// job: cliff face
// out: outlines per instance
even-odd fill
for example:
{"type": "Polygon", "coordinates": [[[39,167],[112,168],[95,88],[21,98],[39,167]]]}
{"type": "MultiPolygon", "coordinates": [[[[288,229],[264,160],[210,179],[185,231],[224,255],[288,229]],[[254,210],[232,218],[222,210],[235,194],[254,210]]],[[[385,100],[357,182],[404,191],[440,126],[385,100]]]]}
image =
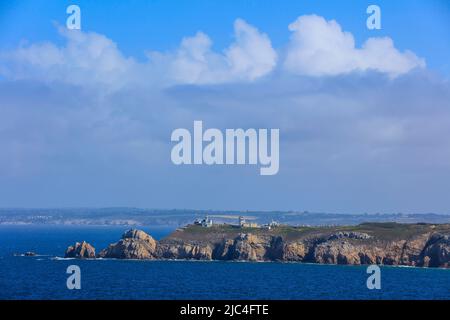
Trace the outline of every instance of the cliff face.
{"type": "Polygon", "coordinates": [[[450,225],[432,225],[420,224],[414,225],[380,224],[363,224],[355,227],[313,228],[280,227],[269,230],[250,228],[246,229],[230,226],[217,226],[210,228],[203,228],[199,226],[188,226],[176,231],[166,238],[157,242],[143,231],[131,230],[125,233],[120,241],[100,252],[99,257],[126,259],[183,259],[206,260],[280,261],[291,261],[330,264],[350,264],[354,265],[369,264],[401,265],[431,267],[450,267],[450,225]]]}
{"type": "Polygon", "coordinates": [[[164,243],[159,243],[157,251],[157,256],[163,259],[184,259],[207,260],[213,260],[212,250],[213,250],[211,246],[207,244],[195,243],[169,242],[164,243]]]}

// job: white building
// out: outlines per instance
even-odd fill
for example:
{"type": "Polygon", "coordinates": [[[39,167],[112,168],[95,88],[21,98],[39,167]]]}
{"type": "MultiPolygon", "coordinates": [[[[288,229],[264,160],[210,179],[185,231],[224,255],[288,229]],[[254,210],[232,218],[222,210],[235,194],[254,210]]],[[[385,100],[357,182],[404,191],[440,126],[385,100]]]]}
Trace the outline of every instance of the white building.
{"type": "Polygon", "coordinates": [[[200,220],[201,219],[197,219],[194,223],[196,225],[201,225],[203,227],[211,227],[213,224],[212,218],[211,220],[207,214],[204,219],[200,220]]]}

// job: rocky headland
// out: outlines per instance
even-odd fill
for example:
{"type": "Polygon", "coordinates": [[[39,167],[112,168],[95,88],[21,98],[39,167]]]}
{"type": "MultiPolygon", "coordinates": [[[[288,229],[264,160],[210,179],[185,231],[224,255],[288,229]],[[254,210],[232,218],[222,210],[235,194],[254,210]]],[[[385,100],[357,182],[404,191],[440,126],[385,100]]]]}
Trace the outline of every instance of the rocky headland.
{"type": "Polygon", "coordinates": [[[157,241],[143,231],[133,229],[125,232],[120,240],[95,255],[95,249],[86,242],[77,243],[66,250],[66,257],[77,258],[156,259],[261,261],[276,261],[358,265],[375,264],[450,268],[450,224],[409,224],[387,223],[364,223],[356,226],[334,227],[306,227],[278,226],[270,229],[258,228],[243,228],[231,225],[214,225],[210,227],[191,225],[178,229],[164,239],[157,241]]]}

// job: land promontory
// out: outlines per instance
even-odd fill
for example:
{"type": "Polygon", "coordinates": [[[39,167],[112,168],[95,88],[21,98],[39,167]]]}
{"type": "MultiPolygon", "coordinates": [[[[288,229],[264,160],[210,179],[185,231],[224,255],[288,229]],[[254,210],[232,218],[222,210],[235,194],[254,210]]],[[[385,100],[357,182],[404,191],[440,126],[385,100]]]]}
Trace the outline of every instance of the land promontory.
{"type": "Polygon", "coordinates": [[[178,229],[158,242],[142,230],[127,230],[118,242],[112,244],[95,255],[95,249],[89,244],[83,242],[68,248],[66,257],[84,258],[88,257],[126,259],[172,259],[195,260],[259,261],[306,262],[310,263],[359,265],[374,264],[450,268],[450,224],[435,224],[363,223],[355,226],[323,227],[298,227],[281,225],[270,228],[254,228],[223,224],[206,227],[199,225],[191,225],[178,229]]]}

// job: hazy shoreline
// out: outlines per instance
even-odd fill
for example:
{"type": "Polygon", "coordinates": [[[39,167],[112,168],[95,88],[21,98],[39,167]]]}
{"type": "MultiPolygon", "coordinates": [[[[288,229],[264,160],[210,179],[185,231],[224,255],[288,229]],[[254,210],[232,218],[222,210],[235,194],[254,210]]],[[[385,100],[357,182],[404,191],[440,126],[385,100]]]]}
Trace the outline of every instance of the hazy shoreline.
{"type": "Polygon", "coordinates": [[[450,215],[431,213],[407,213],[363,214],[328,213],[301,211],[243,211],[191,210],[186,209],[170,210],[127,208],[101,208],[49,209],[0,209],[0,225],[41,225],[114,226],[136,227],[157,226],[177,228],[188,224],[197,219],[209,215],[216,223],[235,223],[239,216],[245,216],[257,223],[262,224],[275,220],[283,224],[313,226],[355,225],[365,222],[434,223],[450,223],[450,215]]]}

